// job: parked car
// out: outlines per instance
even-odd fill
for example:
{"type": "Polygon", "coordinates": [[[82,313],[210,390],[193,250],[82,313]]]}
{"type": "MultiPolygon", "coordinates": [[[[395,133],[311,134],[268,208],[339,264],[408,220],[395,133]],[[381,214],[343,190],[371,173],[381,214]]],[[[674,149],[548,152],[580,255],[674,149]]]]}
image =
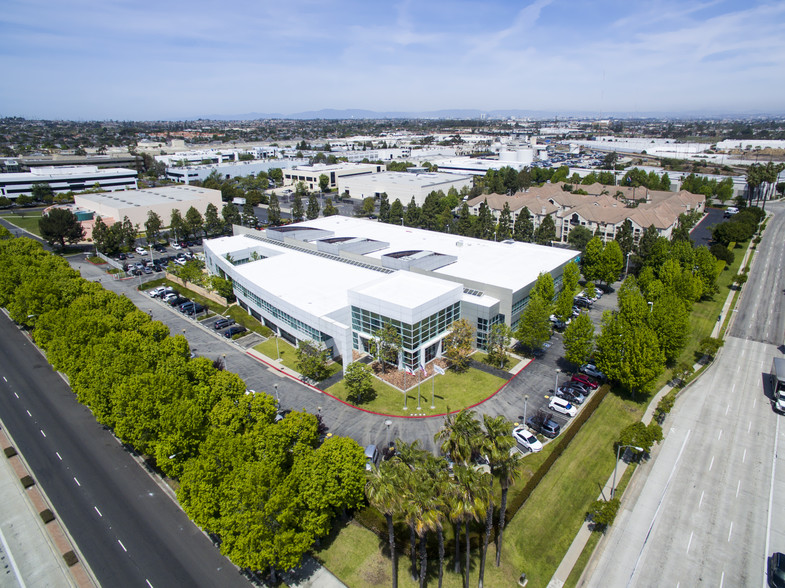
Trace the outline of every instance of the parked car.
{"type": "Polygon", "coordinates": [[[170,244],[173,249],[178,250],[182,249],[182,248],[178,243],[174,242],[170,244]]]}
{"type": "Polygon", "coordinates": [[[512,434],[517,443],[524,447],[526,449],[531,452],[538,452],[542,450],[543,446],[541,442],[523,425],[519,425],[513,429],[512,434]]]}
{"type": "Polygon", "coordinates": [[[585,401],[586,395],[579,389],[563,385],[558,388],[555,394],[558,397],[566,400],[577,405],[581,405],[585,401]]]}
{"type": "Polygon", "coordinates": [[[571,381],[578,382],[584,384],[593,390],[599,389],[599,383],[595,380],[589,376],[585,374],[580,373],[572,376],[571,381]]]}
{"type": "Polygon", "coordinates": [[[194,315],[204,311],[205,307],[202,305],[198,303],[194,303],[192,306],[186,309],[185,313],[189,315],[194,315]]]}
{"type": "Polygon", "coordinates": [[[578,390],[585,396],[589,396],[593,390],[587,385],[581,382],[572,380],[565,383],[564,386],[570,388],[578,390]]]}
{"type": "Polygon", "coordinates": [[[582,373],[597,379],[601,381],[605,381],[606,377],[594,364],[588,363],[580,366],[579,371],[582,373]]]}
{"type": "Polygon", "coordinates": [[[378,464],[380,457],[379,452],[375,444],[371,444],[365,447],[365,467],[366,471],[370,471],[378,464]]]}
{"type": "Polygon", "coordinates": [[[566,322],[559,319],[554,315],[551,315],[549,320],[553,325],[555,329],[560,330],[564,330],[571,321],[569,318],[566,322]]]}
{"type": "Polygon", "coordinates": [[[162,286],[160,286],[150,290],[148,293],[150,297],[154,298],[161,297],[164,293],[166,291],[166,287],[162,286]]]}
{"type": "Polygon", "coordinates": [[[118,259],[122,261],[127,259],[127,257],[125,253],[119,253],[118,258],[118,259]]]}
{"type": "Polygon", "coordinates": [[[140,254],[141,255],[145,255],[147,252],[148,251],[144,248],[140,246],[139,246],[135,248],[136,253],[140,254]]]}
{"type": "Polygon", "coordinates": [[[187,300],[187,301],[179,305],[179,312],[184,313],[192,308],[195,304],[196,303],[190,300],[187,300]]]}
{"type": "Polygon", "coordinates": [[[553,410],[553,411],[573,417],[577,414],[577,408],[568,401],[558,397],[553,397],[549,404],[549,409],[553,410]]]}
{"type": "Polygon", "coordinates": [[[217,320],[212,327],[216,330],[219,330],[232,325],[235,323],[234,319],[222,317],[217,320]]]}
{"type": "Polygon", "coordinates": [[[529,428],[539,432],[549,438],[556,438],[560,433],[560,425],[555,421],[544,411],[539,411],[527,419],[526,423],[529,428]]]}
{"type": "Polygon", "coordinates": [[[185,266],[186,264],[187,263],[185,258],[178,258],[174,260],[174,263],[181,266],[185,266]]]}
{"type": "Polygon", "coordinates": [[[180,305],[189,301],[190,300],[186,298],[181,296],[176,296],[174,297],[169,299],[168,302],[171,306],[175,307],[179,307],[180,305]]]}
{"type": "Polygon", "coordinates": [[[148,265],[143,267],[143,273],[149,275],[153,273],[153,269],[148,265]]]}
{"type": "Polygon", "coordinates": [[[594,303],[590,299],[580,296],[576,296],[573,301],[575,306],[582,308],[590,309],[594,303]]]}
{"type": "Polygon", "coordinates": [[[241,325],[236,325],[229,328],[223,333],[224,337],[231,339],[234,335],[242,333],[246,331],[247,329],[241,325]]]}
{"type": "Polygon", "coordinates": [[[159,273],[163,271],[163,269],[160,265],[160,264],[155,263],[154,265],[153,263],[152,269],[154,272],[159,273]]]}

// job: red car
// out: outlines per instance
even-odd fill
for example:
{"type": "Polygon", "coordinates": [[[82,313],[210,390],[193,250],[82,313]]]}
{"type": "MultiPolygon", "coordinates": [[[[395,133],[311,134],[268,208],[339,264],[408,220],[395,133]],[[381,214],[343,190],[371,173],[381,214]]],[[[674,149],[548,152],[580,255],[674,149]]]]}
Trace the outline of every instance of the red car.
{"type": "Polygon", "coordinates": [[[576,374],[570,379],[573,381],[579,382],[589,387],[593,390],[598,389],[599,385],[595,380],[584,374],[576,374]]]}

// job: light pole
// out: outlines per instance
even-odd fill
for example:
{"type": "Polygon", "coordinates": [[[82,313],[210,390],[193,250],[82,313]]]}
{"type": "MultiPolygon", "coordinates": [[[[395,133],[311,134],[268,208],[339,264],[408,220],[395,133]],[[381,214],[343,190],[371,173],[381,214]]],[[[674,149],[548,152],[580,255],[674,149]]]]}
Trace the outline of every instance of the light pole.
{"type": "Polygon", "coordinates": [[[627,253],[626,258],[627,258],[626,261],[625,278],[629,273],[629,264],[630,256],[632,252],[631,251],[627,253]]]}
{"type": "Polygon", "coordinates": [[[524,426],[526,426],[527,406],[529,396],[528,395],[524,395],[524,409],[523,422],[524,426]]]}
{"type": "Polygon", "coordinates": [[[616,476],[618,464],[622,448],[631,448],[635,450],[640,452],[645,451],[641,447],[630,445],[620,445],[617,449],[617,458],[616,463],[614,469],[611,492],[611,499],[613,499],[615,493],[616,485],[616,476]]]}
{"type": "Polygon", "coordinates": [[[276,345],[277,357],[277,361],[280,361],[281,357],[280,358],[280,353],[278,339],[278,334],[276,333],[275,337],[276,345]]]}
{"type": "Polygon", "coordinates": [[[275,383],[274,386],[275,392],[276,402],[279,403],[278,386],[278,383],[275,383]]]}
{"type": "Polygon", "coordinates": [[[389,444],[390,429],[392,422],[392,421],[388,419],[388,420],[385,421],[385,423],[387,430],[387,440],[389,446],[389,444]]]}
{"type": "Polygon", "coordinates": [[[653,309],[653,302],[649,301],[648,303],[650,311],[650,315],[652,313],[653,309]]]}
{"type": "Polygon", "coordinates": [[[560,371],[560,369],[556,367],[555,374],[555,381],[553,393],[555,397],[558,387],[558,379],[560,371]]]}
{"type": "Polygon", "coordinates": [[[228,371],[227,366],[226,359],[226,355],[224,352],[222,355],[224,367],[224,370],[228,371]]]}

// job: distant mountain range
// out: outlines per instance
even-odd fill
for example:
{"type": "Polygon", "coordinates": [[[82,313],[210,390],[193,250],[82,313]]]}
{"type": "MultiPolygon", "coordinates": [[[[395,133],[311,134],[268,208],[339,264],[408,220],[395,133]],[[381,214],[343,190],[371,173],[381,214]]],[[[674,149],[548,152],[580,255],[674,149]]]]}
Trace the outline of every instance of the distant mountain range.
{"type": "Polygon", "coordinates": [[[330,120],[365,119],[453,119],[467,120],[484,118],[499,119],[514,117],[540,120],[562,118],[602,119],[606,118],[627,119],[637,119],[646,118],[661,119],[665,118],[686,119],[766,118],[772,116],[782,116],[756,112],[738,113],[700,113],[692,111],[686,112],[615,112],[579,111],[563,112],[513,109],[484,111],[477,109],[450,109],[431,111],[375,111],[363,109],[323,109],[288,114],[274,113],[216,114],[176,119],[179,120],[247,120],[270,119],[309,120],[317,119],[330,120]]]}

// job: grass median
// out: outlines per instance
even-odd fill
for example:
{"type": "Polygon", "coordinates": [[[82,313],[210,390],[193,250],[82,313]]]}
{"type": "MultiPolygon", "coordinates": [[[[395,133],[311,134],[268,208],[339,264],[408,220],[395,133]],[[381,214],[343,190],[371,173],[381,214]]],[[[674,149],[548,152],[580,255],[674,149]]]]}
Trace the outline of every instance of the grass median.
{"type": "Polygon", "coordinates": [[[8,222],[20,228],[41,237],[38,221],[41,219],[41,213],[28,213],[23,216],[19,214],[5,213],[0,216],[8,222]]]}
{"type": "MultiPolygon", "coordinates": [[[[299,368],[297,363],[296,348],[284,339],[280,338],[271,337],[264,341],[253,348],[278,363],[277,360],[280,355],[280,363],[284,366],[294,371],[299,373],[299,368]]],[[[328,377],[336,373],[342,369],[341,364],[335,362],[327,363],[328,377]]]]}

